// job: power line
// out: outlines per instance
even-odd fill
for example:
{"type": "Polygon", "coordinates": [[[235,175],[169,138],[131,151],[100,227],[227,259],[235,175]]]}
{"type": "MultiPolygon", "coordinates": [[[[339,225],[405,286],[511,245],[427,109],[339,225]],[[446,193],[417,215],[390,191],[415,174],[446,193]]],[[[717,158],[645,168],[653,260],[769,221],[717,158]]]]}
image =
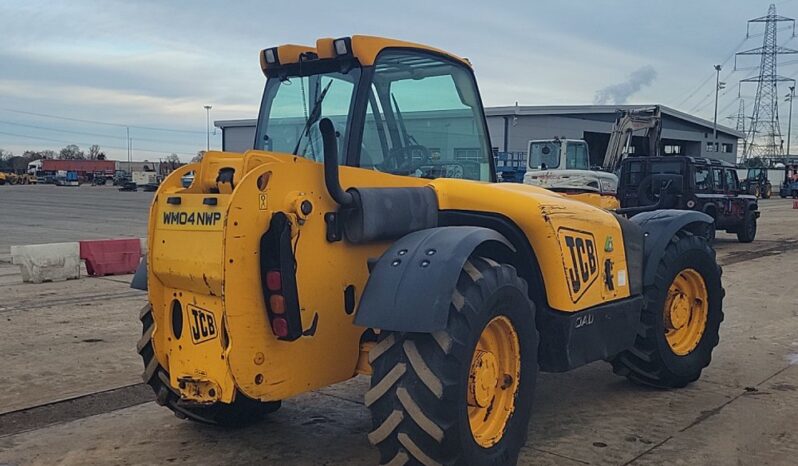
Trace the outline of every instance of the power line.
{"type": "MultiPolygon", "coordinates": [[[[714,71],[708,75],[708,77],[704,80],[684,99],[677,105],[680,106],[687,102],[689,100],[704,86],[715,76],[714,71]]],[[[721,66],[725,65],[735,54],[738,49],[748,40],[748,37],[745,37],[732,50],[727,57],[721,64],[721,66]]],[[[712,92],[714,93],[714,89],[712,92]]]]}
{"type": "MultiPolygon", "coordinates": [[[[118,139],[122,141],[126,138],[122,135],[114,136],[106,134],[80,131],[59,129],[47,127],[0,120],[0,124],[10,125],[29,128],[63,133],[85,135],[106,138],[118,139]]],[[[197,144],[183,141],[170,141],[159,139],[144,138],[140,137],[134,137],[138,141],[144,141],[168,144],[197,146],[197,144]]]]}
{"type": "MultiPolygon", "coordinates": [[[[677,106],[682,106],[692,98],[693,98],[698,91],[711,81],[715,74],[714,72],[710,72],[706,78],[702,80],[698,86],[693,89],[688,95],[677,104],[677,106]]],[[[738,43],[721,63],[721,67],[728,62],[734,57],[738,49],[749,39],[764,35],[764,31],[760,33],[752,33],[745,37],[738,43]]],[[[779,31],[784,30],[791,29],[791,27],[778,28],[779,31]]],[[[711,95],[714,93],[714,89],[708,94],[711,95]]],[[[741,70],[743,68],[737,68],[741,70]]]]}
{"type": "MultiPolygon", "coordinates": [[[[54,142],[61,144],[77,144],[87,146],[91,145],[90,143],[73,141],[60,140],[38,136],[33,136],[10,132],[0,131],[0,134],[28,139],[39,140],[54,142]]],[[[193,156],[197,154],[182,152],[178,152],[137,148],[136,151],[164,154],[171,153],[175,153],[179,155],[184,155],[193,156]]],[[[115,146],[107,146],[106,144],[105,148],[127,150],[127,147],[115,146]]]]}
{"type": "Polygon", "coordinates": [[[62,120],[117,127],[124,128],[134,128],[155,131],[172,132],[194,134],[200,134],[205,135],[206,131],[185,130],[181,129],[165,128],[152,127],[105,122],[93,120],[68,117],[49,114],[32,112],[2,107],[0,107],[0,110],[15,113],[62,120]]]}

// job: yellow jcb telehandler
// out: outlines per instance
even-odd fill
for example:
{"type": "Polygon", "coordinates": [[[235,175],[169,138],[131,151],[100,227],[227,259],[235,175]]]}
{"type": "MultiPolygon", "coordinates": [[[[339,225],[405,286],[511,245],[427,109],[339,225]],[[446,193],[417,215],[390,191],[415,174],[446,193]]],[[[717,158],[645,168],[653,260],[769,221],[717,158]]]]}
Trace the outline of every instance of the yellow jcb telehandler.
{"type": "MultiPolygon", "coordinates": [[[[148,290],[149,303],[142,311],[143,335],[137,347],[145,364],[144,380],[153,387],[158,402],[185,418],[209,424],[239,425],[255,421],[280,407],[281,400],[363,374],[372,377],[365,401],[374,422],[369,438],[384,464],[513,464],[526,440],[537,371],[563,372],[597,360],[609,360],[617,373],[639,383],[668,388],[685,386],[699,377],[717,343],[724,294],[714,252],[703,236],[712,218],[697,212],[657,210],[658,205],[613,212],[535,186],[497,183],[483,107],[470,62],[452,54],[419,44],[366,36],[318,40],[314,46],[286,45],[261,51],[260,61],[266,80],[253,150],[242,153],[208,152],[201,162],[179,168],[163,181],[151,205],[147,255],[131,286],[148,290]],[[180,178],[193,173],[192,185],[184,189],[180,178]]],[[[660,199],[678,194],[679,181],[664,174],[660,199]]]]}

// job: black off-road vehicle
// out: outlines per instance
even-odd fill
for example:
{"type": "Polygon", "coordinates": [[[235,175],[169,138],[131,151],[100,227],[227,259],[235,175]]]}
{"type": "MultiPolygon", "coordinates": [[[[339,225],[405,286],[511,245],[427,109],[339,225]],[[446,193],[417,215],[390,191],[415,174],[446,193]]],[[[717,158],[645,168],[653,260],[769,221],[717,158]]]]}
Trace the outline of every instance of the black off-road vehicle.
{"type": "Polygon", "coordinates": [[[619,180],[618,195],[622,208],[631,208],[657,204],[665,191],[668,203],[663,207],[684,210],[694,210],[706,213],[715,219],[714,227],[706,232],[710,240],[714,239],[716,229],[724,230],[731,233],[736,233],[740,242],[750,242],[754,240],[757,228],[757,220],[760,215],[757,199],[754,195],[743,194],[734,165],[718,160],[685,156],[664,156],[660,157],[630,157],[622,162],[619,180]]]}

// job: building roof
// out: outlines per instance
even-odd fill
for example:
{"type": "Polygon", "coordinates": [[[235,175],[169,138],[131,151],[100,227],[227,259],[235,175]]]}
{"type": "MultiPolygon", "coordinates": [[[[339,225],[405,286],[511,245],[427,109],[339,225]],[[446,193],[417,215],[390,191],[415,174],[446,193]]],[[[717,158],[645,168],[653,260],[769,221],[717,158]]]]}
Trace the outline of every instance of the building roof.
{"type": "MultiPolygon", "coordinates": [[[[543,106],[509,106],[485,107],[486,116],[512,116],[535,115],[558,115],[581,114],[614,114],[620,110],[630,110],[650,108],[659,104],[639,104],[637,105],[565,105],[543,106]]],[[[713,122],[663,105],[659,105],[663,114],[711,129],[713,128],[713,122]]],[[[745,137],[744,133],[718,123],[717,127],[718,132],[722,132],[741,139],[745,137]]]]}
{"type": "Polygon", "coordinates": [[[252,127],[256,126],[257,120],[255,119],[238,119],[234,120],[214,120],[214,126],[222,129],[226,128],[235,127],[252,127]]]}
{"type": "MultiPolygon", "coordinates": [[[[655,107],[655,103],[648,105],[564,105],[542,106],[507,106],[485,107],[486,116],[560,115],[579,114],[614,114],[619,110],[631,110],[655,107]]],[[[674,109],[663,105],[659,105],[662,113],[709,129],[713,129],[713,122],[674,109]]],[[[214,126],[222,129],[233,127],[255,127],[257,119],[238,119],[236,120],[220,120],[214,121],[214,126]]],[[[734,129],[718,124],[717,131],[742,139],[746,136],[743,133],[734,129]]]]}

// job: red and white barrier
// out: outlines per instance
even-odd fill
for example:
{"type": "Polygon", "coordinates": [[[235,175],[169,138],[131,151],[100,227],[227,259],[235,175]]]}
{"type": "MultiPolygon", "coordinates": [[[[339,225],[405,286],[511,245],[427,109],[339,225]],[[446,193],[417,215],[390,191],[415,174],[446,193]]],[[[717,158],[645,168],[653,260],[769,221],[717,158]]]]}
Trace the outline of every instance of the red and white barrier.
{"type": "Polygon", "coordinates": [[[87,271],[90,276],[101,276],[134,273],[138,266],[141,255],[140,238],[126,239],[88,240],[79,242],[80,248],[80,258],[85,261],[87,271]]]}
{"type": "Polygon", "coordinates": [[[123,239],[91,240],[67,243],[57,243],[34,245],[11,246],[12,263],[19,266],[23,282],[31,283],[80,278],[81,261],[85,261],[86,269],[89,275],[98,276],[135,273],[142,255],[146,254],[147,238],[125,238],[123,239]]]}

